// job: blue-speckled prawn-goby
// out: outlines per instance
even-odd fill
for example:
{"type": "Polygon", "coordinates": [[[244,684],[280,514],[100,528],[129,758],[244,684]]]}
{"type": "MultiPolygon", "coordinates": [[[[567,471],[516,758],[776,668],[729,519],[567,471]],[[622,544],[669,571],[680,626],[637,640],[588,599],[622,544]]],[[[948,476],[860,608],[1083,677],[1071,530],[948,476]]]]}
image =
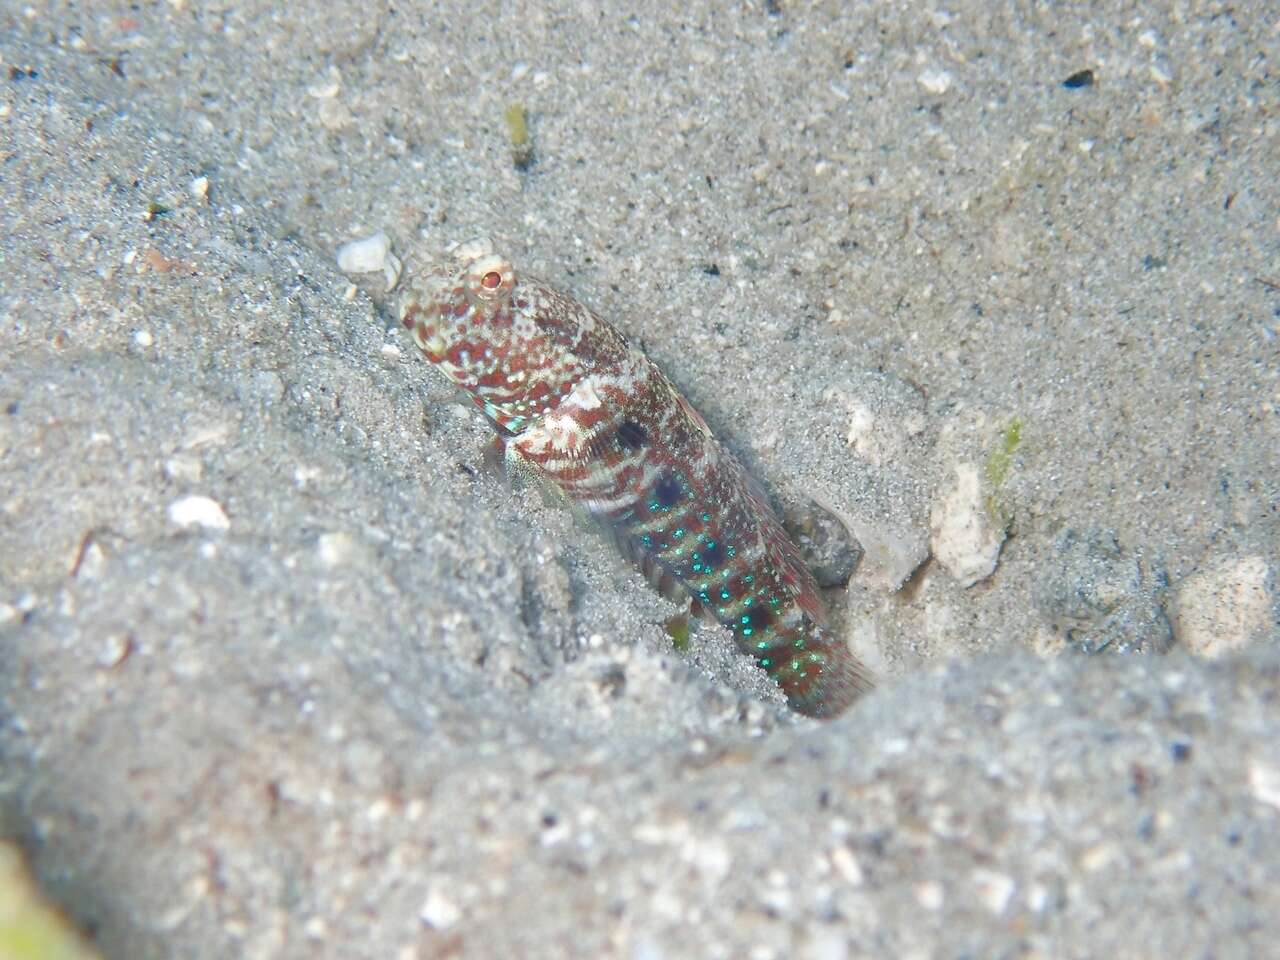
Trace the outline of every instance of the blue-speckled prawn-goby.
{"type": "Polygon", "coordinates": [[[408,277],[398,314],[424,355],[472,398],[495,428],[506,459],[552,485],[612,530],[624,550],[667,592],[688,595],[694,611],[731,629],[739,646],[777,681],[794,709],[810,716],[830,718],[871,687],[870,673],[828,626],[816,583],[772,510],[736,459],[717,442],[704,421],[663,374],[618,331],[580,303],[517,271],[486,239],[457,245],[451,258],[408,277]]]}

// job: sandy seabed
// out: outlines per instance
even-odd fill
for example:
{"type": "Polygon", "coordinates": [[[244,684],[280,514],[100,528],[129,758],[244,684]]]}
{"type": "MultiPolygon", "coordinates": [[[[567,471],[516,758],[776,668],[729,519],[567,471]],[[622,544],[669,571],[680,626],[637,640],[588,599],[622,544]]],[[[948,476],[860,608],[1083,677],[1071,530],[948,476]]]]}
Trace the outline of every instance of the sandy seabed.
{"type": "Polygon", "coordinates": [[[1280,657],[1276,581],[1280,517],[1280,22],[1266,4],[912,5],[793,3],[650,5],[167,3],[0,3],[0,834],[19,843],[40,883],[110,958],[441,957],[799,958],[1264,956],[1280,935],[1280,657]],[[487,234],[521,266],[584,301],[641,343],[798,525],[847,531],[850,547],[817,548],[841,630],[881,676],[878,690],[830,724],[798,719],[723,631],[704,627],[680,654],[662,624],[675,611],[568,513],[482,469],[486,427],[454,402],[400,333],[383,274],[344,275],[334,251],[380,231],[409,271],[456,241],[487,234]],[[514,157],[507,112],[525,110],[533,153],[514,157]]]}

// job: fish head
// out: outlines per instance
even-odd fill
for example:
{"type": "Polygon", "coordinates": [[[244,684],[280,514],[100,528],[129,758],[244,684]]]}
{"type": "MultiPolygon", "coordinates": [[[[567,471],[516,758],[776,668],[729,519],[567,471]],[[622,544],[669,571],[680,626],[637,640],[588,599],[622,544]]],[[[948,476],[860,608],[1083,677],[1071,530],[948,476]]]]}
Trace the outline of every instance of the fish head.
{"type": "Polygon", "coordinates": [[[399,306],[399,318],[424,356],[465,392],[504,432],[519,433],[549,411],[584,375],[586,363],[572,348],[582,338],[584,324],[593,323],[589,313],[550,289],[536,279],[519,276],[509,259],[495,251],[492,241],[483,238],[456,245],[448,257],[408,277],[399,306]]]}

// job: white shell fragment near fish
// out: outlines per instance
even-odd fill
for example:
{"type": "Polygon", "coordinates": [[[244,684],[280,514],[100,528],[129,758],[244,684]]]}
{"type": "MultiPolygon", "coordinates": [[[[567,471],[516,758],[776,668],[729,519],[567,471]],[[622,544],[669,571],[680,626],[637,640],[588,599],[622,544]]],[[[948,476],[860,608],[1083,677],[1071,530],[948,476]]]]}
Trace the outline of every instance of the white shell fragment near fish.
{"type": "Polygon", "coordinates": [[[386,282],[386,290],[390,291],[397,285],[402,268],[402,261],[390,252],[390,239],[383,231],[370,236],[353,240],[341,246],[337,251],[337,264],[344,273],[367,273],[383,271],[386,282]]]}
{"type": "Polygon", "coordinates": [[[178,526],[189,527],[200,527],[205,529],[225,531],[229,529],[230,522],[222,506],[211,498],[198,495],[190,495],[171,503],[167,511],[170,520],[178,526]]]}

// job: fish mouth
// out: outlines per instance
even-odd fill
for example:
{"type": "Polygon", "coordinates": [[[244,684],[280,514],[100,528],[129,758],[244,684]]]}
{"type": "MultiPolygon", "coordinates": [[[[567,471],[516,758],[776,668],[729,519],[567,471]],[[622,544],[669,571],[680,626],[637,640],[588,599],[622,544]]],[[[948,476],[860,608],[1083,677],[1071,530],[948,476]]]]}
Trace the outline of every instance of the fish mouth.
{"type": "Polygon", "coordinates": [[[448,249],[449,260],[437,263],[411,278],[399,303],[399,317],[403,326],[410,332],[416,345],[428,360],[436,364],[443,364],[449,345],[449,336],[465,313],[482,306],[468,293],[467,272],[474,263],[493,257],[493,242],[485,236],[456,244],[448,249]]]}
{"type": "Polygon", "coordinates": [[[407,297],[400,305],[400,315],[402,324],[409,330],[416,345],[431,362],[438,363],[443,359],[447,345],[443,336],[439,303],[434,300],[423,301],[407,297]]]}

